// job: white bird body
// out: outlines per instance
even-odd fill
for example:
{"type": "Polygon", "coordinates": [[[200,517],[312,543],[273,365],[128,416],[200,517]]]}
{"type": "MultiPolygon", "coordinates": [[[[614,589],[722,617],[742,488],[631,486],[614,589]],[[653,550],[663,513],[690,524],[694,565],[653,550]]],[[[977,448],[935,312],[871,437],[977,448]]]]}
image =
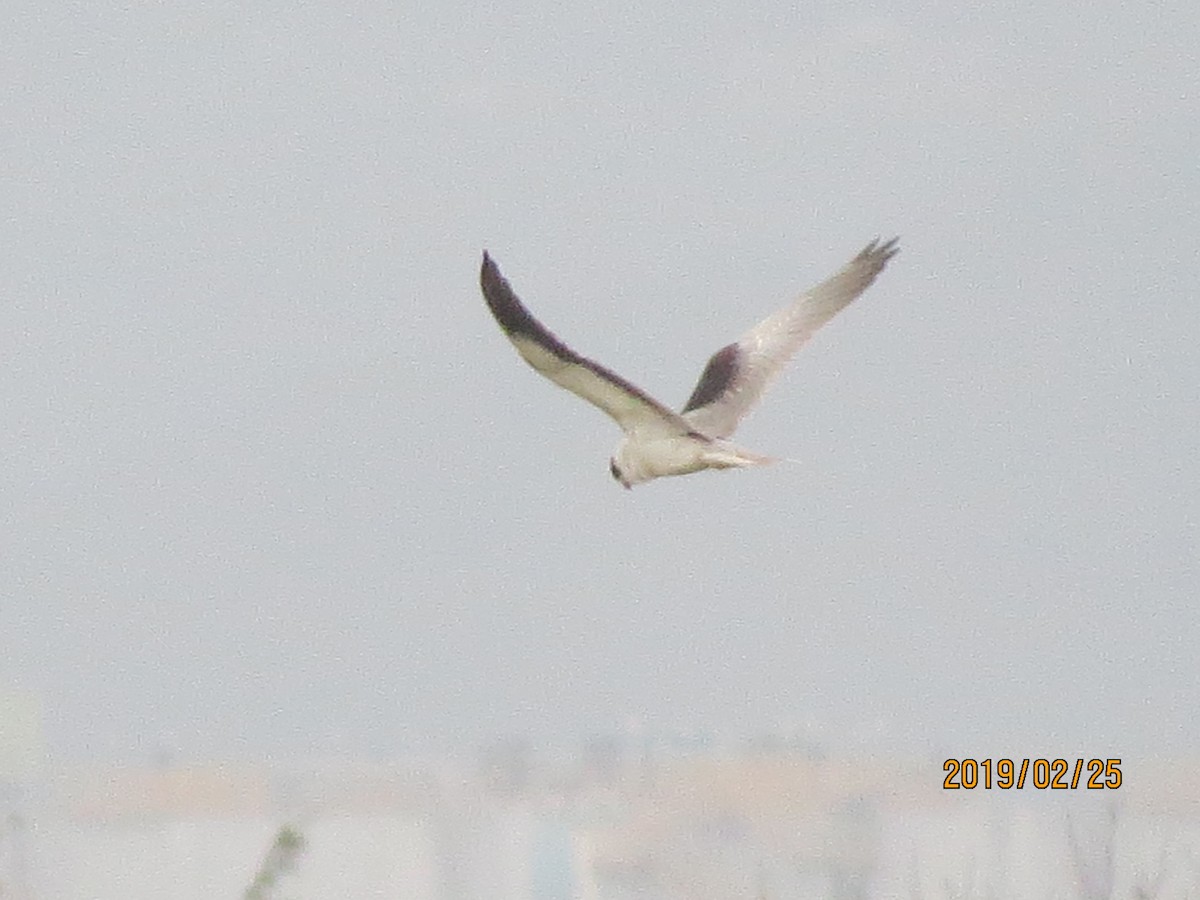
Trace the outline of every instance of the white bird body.
{"type": "Polygon", "coordinates": [[[481,271],[481,289],[491,312],[523,358],[540,373],[601,409],[615,420],[626,434],[610,461],[612,476],[627,488],[660,477],[688,474],[706,469],[738,468],[766,464],[774,459],[736,447],[726,441],[795,352],[825,323],[863,292],[898,250],[895,239],[886,243],[872,242],[838,273],[756,325],[738,341],[723,348],[710,358],[689,400],[678,414],[607,368],[576,353],[541,324],[521,302],[485,251],[481,271]]]}
{"type": "Polygon", "coordinates": [[[709,438],[691,433],[669,435],[647,438],[635,432],[623,439],[616,449],[611,461],[611,468],[615,478],[627,487],[660,477],[689,474],[706,469],[739,468],[766,464],[775,461],[773,458],[756,454],[723,441],[709,438]]]}

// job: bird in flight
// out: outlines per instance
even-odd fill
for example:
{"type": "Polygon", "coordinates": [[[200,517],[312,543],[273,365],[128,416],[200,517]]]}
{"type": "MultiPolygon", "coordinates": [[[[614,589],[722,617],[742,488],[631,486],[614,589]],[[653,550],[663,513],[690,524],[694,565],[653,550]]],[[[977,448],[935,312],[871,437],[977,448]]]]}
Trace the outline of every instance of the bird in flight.
{"type": "Polygon", "coordinates": [[[793,355],[823,324],[860,295],[899,250],[897,237],[887,242],[872,241],[837,273],[765,319],[711,357],[684,408],[677,413],[616,373],[571,349],[542,324],[521,301],[485,250],[480,275],[482,293],[490,310],[520,355],[539,373],[609,414],[625,434],[610,461],[611,476],[627,489],[659,477],[682,475],[708,469],[740,468],[766,464],[776,460],[735,446],[727,440],[793,355]]]}

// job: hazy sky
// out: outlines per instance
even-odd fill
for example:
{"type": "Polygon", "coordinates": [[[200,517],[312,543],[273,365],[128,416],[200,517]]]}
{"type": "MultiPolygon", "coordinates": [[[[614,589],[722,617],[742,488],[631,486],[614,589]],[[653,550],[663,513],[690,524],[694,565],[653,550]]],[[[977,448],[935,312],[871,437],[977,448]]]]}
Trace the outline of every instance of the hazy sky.
{"type": "Polygon", "coordinates": [[[510,733],[551,741],[631,726],[741,734],[779,727],[808,729],[833,741],[968,755],[1142,755],[1200,748],[1200,253],[1200,14],[1193,3],[854,3],[380,3],[8,3],[0,17],[0,361],[0,683],[41,693],[54,757],[146,760],[160,747],[195,758],[342,751],[382,754],[477,744],[510,733]],[[682,403],[708,354],[879,236],[895,234],[904,249],[873,287],[813,340],[739,435],[744,445],[803,464],[662,480],[626,493],[607,474],[616,426],[525,367],[490,318],[477,290],[480,251],[487,246],[523,298],[561,336],[670,403],[682,403]]]}

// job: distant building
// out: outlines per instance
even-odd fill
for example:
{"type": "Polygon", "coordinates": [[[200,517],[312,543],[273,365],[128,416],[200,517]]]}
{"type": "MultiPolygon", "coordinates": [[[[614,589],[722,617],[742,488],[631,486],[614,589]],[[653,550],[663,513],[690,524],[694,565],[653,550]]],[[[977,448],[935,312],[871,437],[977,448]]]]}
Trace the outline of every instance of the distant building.
{"type": "Polygon", "coordinates": [[[29,782],[39,778],[43,770],[45,753],[42,729],[42,706],[39,696],[32,692],[0,688],[0,784],[29,782]]]}
{"type": "Polygon", "coordinates": [[[45,750],[42,729],[42,705],[39,697],[34,692],[0,688],[0,897],[17,899],[33,896],[30,885],[30,817],[27,803],[33,785],[41,779],[44,769],[45,750]]]}

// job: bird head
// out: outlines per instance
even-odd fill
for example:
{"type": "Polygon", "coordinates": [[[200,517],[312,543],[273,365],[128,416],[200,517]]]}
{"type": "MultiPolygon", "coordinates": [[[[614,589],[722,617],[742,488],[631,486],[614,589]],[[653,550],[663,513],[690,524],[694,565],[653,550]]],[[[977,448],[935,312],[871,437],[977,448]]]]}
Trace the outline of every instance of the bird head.
{"type": "Polygon", "coordinates": [[[628,490],[633,486],[622,471],[615,458],[610,458],[610,472],[613,478],[628,490]]]}

